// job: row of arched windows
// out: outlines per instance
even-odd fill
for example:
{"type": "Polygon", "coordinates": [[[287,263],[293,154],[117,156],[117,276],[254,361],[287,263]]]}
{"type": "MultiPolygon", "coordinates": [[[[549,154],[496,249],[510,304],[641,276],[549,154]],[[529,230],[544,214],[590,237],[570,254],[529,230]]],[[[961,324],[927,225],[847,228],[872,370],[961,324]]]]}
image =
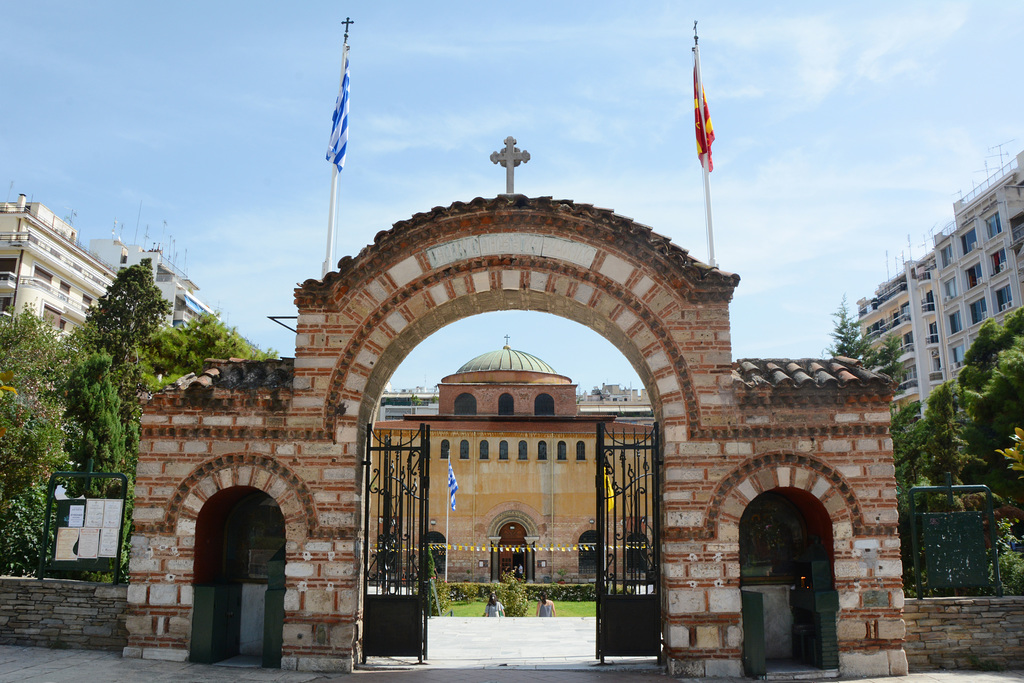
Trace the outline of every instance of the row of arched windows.
{"type": "MultiPolygon", "coordinates": [[[[453,409],[455,415],[477,415],[477,404],[476,397],[469,393],[462,393],[455,398],[453,409]]],[[[551,416],[555,414],[553,397],[545,392],[535,396],[533,414],[537,416],[551,416]]],[[[504,393],[499,396],[498,403],[498,415],[515,415],[515,404],[514,399],[509,393],[504,393]]]]}
{"type": "MultiPolygon", "coordinates": [[[[559,461],[568,461],[568,450],[566,441],[557,441],[555,458],[559,461]]],[[[517,460],[529,460],[529,443],[525,440],[520,440],[518,443],[517,460]]],[[[543,440],[537,443],[536,459],[541,461],[548,460],[548,442],[543,440]]],[[[470,459],[470,444],[469,440],[464,439],[459,441],[459,459],[465,460],[470,459]]],[[[490,459],[489,440],[480,440],[478,452],[480,461],[490,459]]],[[[500,440],[498,446],[498,460],[509,460],[509,443],[505,440],[500,440]]],[[[440,453],[440,459],[449,459],[451,452],[451,442],[447,439],[441,440],[440,453]]],[[[585,442],[581,440],[576,442],[576,461],[586,461],[586,449],[585,442]]]]}

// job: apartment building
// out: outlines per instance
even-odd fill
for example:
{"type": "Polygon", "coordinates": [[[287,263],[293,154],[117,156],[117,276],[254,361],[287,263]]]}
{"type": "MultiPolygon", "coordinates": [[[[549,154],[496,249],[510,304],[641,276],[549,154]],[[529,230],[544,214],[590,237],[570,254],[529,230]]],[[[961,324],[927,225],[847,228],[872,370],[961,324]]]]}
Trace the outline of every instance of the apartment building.
{"type": "Polygon", "coordinates": [[[161,248],[144,249],[141,245],[129,245],[114,237],[114,239],[94,239],[89,242],[90,251],[116,270],[135,265],[146,259],[150,259],[153,270],[154,280],[164,299],[172,304],[172,311],[167,318],[167,324],[177,327],[205,313],[216,315],[212,308],[202,301],[196,293],[200,288],[171,262],[165,258],[161,248]]]}
{"type": "Polygon", "coordinates": [[[88,250],[79,240],[78,231],[41,203],[27,201],[22,193],[16,202],[0,203],[0,312],[13,315],[28,309],[61,330],[70,330],[84,323],[89,308],[93,302],[105,293],[120,269],[140,263],[144,259],[151,259],[155,283],[165,299],[172,304],[172,311],[167,318],[167,325],[179,326],[204,313],[217,314],[197,296],[198,286],[164,257],[161,250],[126,244],[117,239],[90,240],[88,250]]]}
{"type": "Polygon", "coordinates": [[[1021,279],[1024,267],[1024,151],[953,205],[954,219],[934,239],[933,249],[923,259],[905,264],[904,271],[877,289],[874,298],[858,301],[861,331],[877,347],[888,334],[899,334],[904,352],[900,359],[908,372],[894,399],[899,402],[925,400],[933,387],[956,376],[981,324],[991,316],[1001,321],[1007,312],[1021,305],[1021,279]]]}
{"type": "Polygon", "coordinates": [[[91,304],[106,292],[114,277],[114,270],[79,243],[77,230],[40,203],[27,201],[22,193],[16,202],[0,203],[0,312],[13,315],[28,310],[45,319],[57,329],[68,330],[83,324],[91,304]]]}

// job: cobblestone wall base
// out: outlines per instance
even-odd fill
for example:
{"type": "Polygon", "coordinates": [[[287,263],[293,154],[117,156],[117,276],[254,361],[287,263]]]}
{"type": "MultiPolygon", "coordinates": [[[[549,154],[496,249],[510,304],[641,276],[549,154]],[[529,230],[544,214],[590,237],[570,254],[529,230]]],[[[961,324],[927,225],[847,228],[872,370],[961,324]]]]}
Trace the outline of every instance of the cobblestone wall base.
{"type": "Polygon", "coordinates": [[[905,647],[910,670],[999,668],[1006,669],[1024,667],[1024,596],[998,597],[906,599],[903,615],[907,628],[905,647]]]}
{"type": "Polygon", "coordinates": [[[127,602],[127,586],[60,580],[39,580],[26,578],[0,577],[0,645],[9,645],[121,651],[127,645],[127,631],[125,625],[127,602]]]}

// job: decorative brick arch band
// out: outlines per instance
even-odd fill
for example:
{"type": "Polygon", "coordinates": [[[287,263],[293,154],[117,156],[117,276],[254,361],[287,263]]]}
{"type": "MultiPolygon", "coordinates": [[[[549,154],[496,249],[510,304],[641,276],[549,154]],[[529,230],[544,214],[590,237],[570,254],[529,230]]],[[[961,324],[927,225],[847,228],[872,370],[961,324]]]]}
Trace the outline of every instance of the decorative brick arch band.
{"type": "Polygon", "coordinates": [[[526,531],[525,536],[539,536],[540,532],[537,524],[529,513],[519,508],[521,507],[517,505],[512,509],[506,509],[495,513],[488,525],[487,536],[492,537],[498,536],[502,527],[506,524],[513,522],[521,524],[526,531]]]}
{"type": "MultiPolygon", "coordinates": [[[[340,417],[361,427],[368,421],[374,400],[393,371],[415,345],[448,323],[480,313],[502,310],[540,310],[583,323],[614,343],[632,363],[651,395],[658,419],[692,426],[699,421],[699,400],[690,365],[696,361],[701,374],[728,372],[731,364],[727,306],[739,277],[705,266],[650,229],[609,211],[567,201],[517,196],[452,204],[397,224],[354,258],[346,258],[322,281],[307,281],[296,292],[300,338],[332,349],[335,362],[329,378],[323,378],[323,417],[328,431],[334,434],[340,417]]],[[[317,351],[319,368],[326,353],[317,351]]]]}
{"type": "Polygon", "coordinates": [[[720,481],[709,501],[705,514],[705,524],[700,537],[713,538],[718,535],[717,526],[727,518],[729,522],[738,523],[743,511],[752,500],[764,492],[779,488],[796,488],[808,492],[821,502],[833,523],[845,521],[851,524],[853,532],[858,535],[876,530],[865,527],[860,504],[849,483],[837,470],[821,460],[808,456],[782,452],[765,454],[748,460],[735,468],[720,481]]]}
{"type": "Polygon", "coordinates": [[[246,454],[231,454],[211,459],[200,465],[178,485],[165,511],[164,521],[147,525],[147,531],[159,533],[175,533],[180,535],[193,527],[203,505],[219,491],[235,487],[250,487],[263,491],[276,501],[288,525],[299,522],[309,539],[320,535],[313,496],[304,482],[288,468],[276,460],[265,456],[246,454]]]}

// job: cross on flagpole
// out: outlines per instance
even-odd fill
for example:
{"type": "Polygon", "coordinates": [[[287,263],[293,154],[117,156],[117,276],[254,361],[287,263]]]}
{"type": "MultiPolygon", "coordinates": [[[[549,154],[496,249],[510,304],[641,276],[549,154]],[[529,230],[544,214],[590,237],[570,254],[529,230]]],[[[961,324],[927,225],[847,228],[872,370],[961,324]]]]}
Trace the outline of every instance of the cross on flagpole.
{"type": "Polygon", "coordinates": [[[531,158],[529,152],[522,150],[522,151],[515,147],[516,139],[510,136],[504,140],[505,146],[501,152],[495,151],[489,156],[492,163],[499,164],[506,169],[506,190],[505,194],[509,195],[514,194],[514,168],[520,164],[528,162],[531,158]]]}
{"type": "Polygon", "coordinates": [[[342,23],[345,27],[343,46],[341,74],[338,98],[333,116],[331,136],[326,157],[332,164],[332,175],[326,255],[322,270],[323,277],[335,266],[333,257],[339,170],[344,166],[347,148],[348,132],[348,100],[349,88],[348,55],[349,48],[347,41],[349,34],[349,26],[355,22],[348,17],[342,23]]]}

